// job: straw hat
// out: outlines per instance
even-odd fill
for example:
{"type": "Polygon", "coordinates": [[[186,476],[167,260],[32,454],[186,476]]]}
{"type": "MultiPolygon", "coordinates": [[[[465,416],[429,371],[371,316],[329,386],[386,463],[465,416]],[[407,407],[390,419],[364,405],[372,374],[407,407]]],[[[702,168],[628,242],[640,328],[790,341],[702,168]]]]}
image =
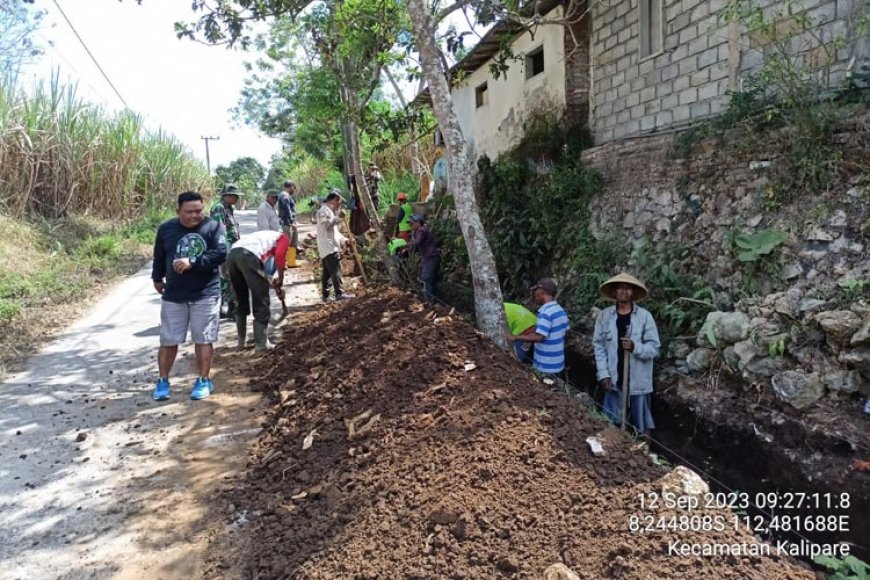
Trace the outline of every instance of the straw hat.
{"type": "Polygon", "coordinates": [[[648,291],[642,282],[630,274],[624,273],[620,273],[603,283],[599,289],[600,294],[605,298],[612,301],[616,301],[616,285],[623,283],[628,284],[634,287],[633,301],[641,301],[646,298],[648,291]]]}

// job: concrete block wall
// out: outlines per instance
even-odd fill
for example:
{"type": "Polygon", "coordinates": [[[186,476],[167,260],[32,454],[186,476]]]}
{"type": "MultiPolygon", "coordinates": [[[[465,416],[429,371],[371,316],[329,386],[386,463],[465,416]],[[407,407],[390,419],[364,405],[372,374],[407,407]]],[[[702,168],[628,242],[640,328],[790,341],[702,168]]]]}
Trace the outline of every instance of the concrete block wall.
{"type": "MultiPolygon", "coordinates": [[[[737,25],[727,23],[723,15],[728,0],[663,0],[663,51],[645,58],[640,57],[639,11],[638,0],[616,0],[607,3],[597,2],[592,7],[591,60],[592,85],[590,125],[597,144],[682,126],[720,113],[728,106],[729,92],[739,88],[741,79],[758,68],[762,56],[751,40],[737,25]]],[[[840,82],[844,77],[849,63],[866,61],[870,54],[870,42],[857,25],[860,16],[867,8],[868,0],[805,0],[803,4],[813,21],[821,23],[819,33],[824,42],[829,43],[840,34],[853,40],[837,52],[837,64],[833,69],[832,83],[840,82]]],[[[762,0],[768,11],[776,8],[776,0],[762,0]]]]}

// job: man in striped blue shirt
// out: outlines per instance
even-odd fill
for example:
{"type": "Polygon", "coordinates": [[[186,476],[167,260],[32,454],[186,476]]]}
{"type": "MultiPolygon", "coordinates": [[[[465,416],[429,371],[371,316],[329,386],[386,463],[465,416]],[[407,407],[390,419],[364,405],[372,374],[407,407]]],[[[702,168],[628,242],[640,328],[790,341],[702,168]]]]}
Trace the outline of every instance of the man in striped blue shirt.
{"type": "Polygon", "coordinates": [[[505,338],[511,341],[531,342],[536,343],[534,353],[534,368],[541,373],[548,375],[555,375],[561,373],[565,368],[564,344],[569,322],[566,312],[555,299],[557,287],[554,281],[550,278],[542,278],[531,289],[535,301],[541,305],[538,311],[535,331],[529,334],[519,335],[505,334],[505,338]]]}

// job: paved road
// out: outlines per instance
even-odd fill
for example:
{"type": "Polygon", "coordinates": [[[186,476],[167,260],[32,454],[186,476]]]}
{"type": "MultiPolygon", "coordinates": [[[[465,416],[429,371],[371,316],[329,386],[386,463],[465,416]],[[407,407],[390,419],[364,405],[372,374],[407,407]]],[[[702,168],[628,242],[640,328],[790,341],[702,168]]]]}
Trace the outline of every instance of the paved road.
{"type": "MultiPolygon", "coordinates": [[[[208,496],[243,464],[248,441],[258,433],[259,397],[228,371],[222,376],[221,365],[232,366],[226,357],[242,357],[226,346],[219,347],[214,376],[217,391],[208,399],[197,403],[187,398],[195,375],[191,345],[182,346],[173,374],[173,399],[158,405],[149,397],[155,377],[160,298],[153,290],[148,266],[116,286],[94,308],[30,361],[27,368],[0,386],[0,579],[88,578],[184,578],[196,574],[208,513],[208,496]]],[[[315,287],[291,272],[287,290],[291,305],[312,304],[318,299],[315,287]]],[[[243,234],[254,229],[254,211],[239,212],[243,234]]],[[[222,345],[235,344],[233,324],[222,324],[222,345]]]]}

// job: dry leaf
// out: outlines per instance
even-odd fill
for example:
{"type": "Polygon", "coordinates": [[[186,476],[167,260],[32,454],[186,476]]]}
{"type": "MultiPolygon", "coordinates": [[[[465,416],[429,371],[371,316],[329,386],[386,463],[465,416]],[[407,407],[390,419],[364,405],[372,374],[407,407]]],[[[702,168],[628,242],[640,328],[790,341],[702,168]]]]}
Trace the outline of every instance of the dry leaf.
{"type": "Polygon", "coordinates": [[[314,436],[316,433],[316,429],[310,432],[305,438],[303,442],[302,450],[307,450],[313,445],[314,436]]]}
{"type": "Polygon", "coordinates": [[[305,498],[308,494],[308,493],[304,491],[296,495],[292,496],[291,495],[291,499],[296,500],[300,500],[305,498]]]}

